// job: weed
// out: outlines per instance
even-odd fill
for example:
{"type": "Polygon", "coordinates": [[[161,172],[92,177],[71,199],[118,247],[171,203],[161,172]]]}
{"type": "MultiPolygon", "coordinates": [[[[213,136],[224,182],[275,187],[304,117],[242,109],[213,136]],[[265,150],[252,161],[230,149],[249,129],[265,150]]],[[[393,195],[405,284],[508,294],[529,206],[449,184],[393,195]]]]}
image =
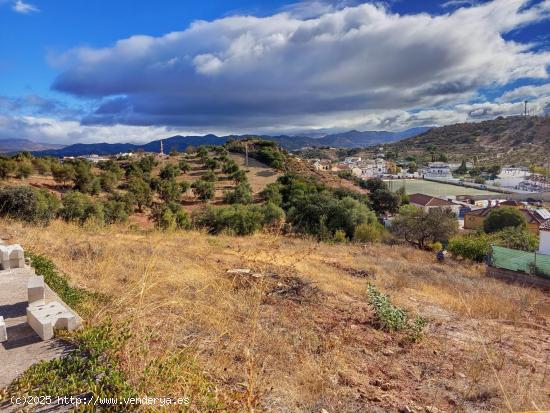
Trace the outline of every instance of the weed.
{"type": "Polygon", "coordinates": [[[408,332],[407,339],[412,342],[416,342],[420,340],[423,334],[423,330],[427,324],[426,320],[420,316],[416,316],[413,321],[410,320],[405,309],[396,306],[392,304],[388,296],[382,293],[373,285],[369,283],[368,288],[368,299],[369,303],[374,310],[377,322],[381,329],[389,332],[404,331],[408,332]]]}

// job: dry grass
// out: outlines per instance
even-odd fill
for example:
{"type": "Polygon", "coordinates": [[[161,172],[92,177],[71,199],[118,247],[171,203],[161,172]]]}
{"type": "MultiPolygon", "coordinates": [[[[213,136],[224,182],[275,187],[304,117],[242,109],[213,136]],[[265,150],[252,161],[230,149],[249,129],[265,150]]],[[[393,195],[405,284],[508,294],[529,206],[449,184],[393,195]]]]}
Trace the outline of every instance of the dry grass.
{"type": "Polygon", "coordinates": [[[0,227],[4,235],[51,258],[74,284],[109,295],[113,299],[108,307],[99,307],[89,322],[96,325],[109,317],[133,333],[123,353],[124,369],[137,389],[150,395],[168,396],[195,395],[194,411],[207,411],[211,398],[224,402],[230,411],[304,412],[319,413],[323,408],[330,412],[397,411],[405,406],[422,411],[509,411],[550,409],[550,297],[545,293],[484,278],[481,265],[438,264],[431,254],[400,246],[329,245],[307,240],[260,234],[245,238],[208,236],[198,232],[133,232],[125,228],[81,228],[55,221],[46,229],[2,221],[0,227]],[[399,336],[373,329],[372,316],[365,299],[367,282],[373,282],[396,303],[429,319],[427,338],[415,345],[406,344],[399,336]],[[226,274],[231,268],[250,268],[261,276],[226,274]]]}

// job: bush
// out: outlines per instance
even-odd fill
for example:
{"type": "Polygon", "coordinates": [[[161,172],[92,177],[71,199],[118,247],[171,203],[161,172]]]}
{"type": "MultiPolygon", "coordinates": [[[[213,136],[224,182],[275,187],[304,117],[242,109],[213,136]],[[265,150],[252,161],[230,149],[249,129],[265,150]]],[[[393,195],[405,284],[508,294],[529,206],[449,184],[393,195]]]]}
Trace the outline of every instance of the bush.
{"type": "Polygon", "coordinates": [[[242,182],[237,185],[233,191],[226,191],[224,195],[224,201],[229,204],[248,204],[252,202],[252,191],[250,185],[246,182],[242,182]]]}
{"type": "Polygon", "coordinates": [[[159,177],[163,180],[172,180],[176,178],[176,177],[180,175],[180,169],[174,165],[170,164],[162,168],[159,174],[159,177]]]}
{"type": "Polygon", "coordinates": [[[153,220],[158,228],[163,230],[184,229],[189,229],[191,226],[191,221],[188,215],[178,203],[172,202],[164,204],[156,205],[153,209],[153,220]]]}
{"type": "Polygon", "coordinates": [[[426,320],[420,316],[417,316],[411,321],[405,310],[392,304],[388,296],[382,293],[373,285],[369,283],[367,292],[369,304],[374,309],[376,321],[380,328],[388,332],[407,331],[407,341],[416,342],[423,337],[423,331],[427,324],[426,320]]]}
{"type": "Polygon", "coordinates": [[[0,189],[0,215],[33,223],[47,224],[51,219],[55,217],[60,205],[59,201],[55,196],[44,190],[37,190],[24,185],[17,187],[8,187],[0,189]]]}
{"type": "Polygon", "coordinates": [[[505,247],[518,250],[533,252],[538,250],[539,242],[538,237],[529,231],[520,227],[508,227],[494,234],[494,244],[505,247]]]}
{"type": "Polygon", "coordinates": [[[207,181],[201,179],[196,181],[191,184],[191,187],[196,197],[203,201],[206,201],[213,198],[215,192],[214,187],[214,183],[207,181]]]}
{"type": "Polygon", "coordinates": [[[7,179],[11,173],[12,174],[15,171],[17,166],[15,162],[11,159],[1,158],[0,161],[0,179],[7,179]]]}
{"type": "Polygon", "coordinates": [[[364,243],[373,242],[379,241],[381,239],[385,229],[380,223],[376,222],[370,223],[363,223],[358,225],[355,229],[353,240],[356,242],[364,243]]]}
{"type": "Polygon", "coordinates": [[[90,197],[77,191],[73,191],[66,193],[62,200],[63,206],[59,212],[59,216],[64,220],[68,222],[75,222],[81,225],[91,220],[98,222],[104,222],[104,217],[102,205],[94,203],[90,197]]]}
{"type": "Polygon", "coordinates": [[[237,204],[231,206],[218,208],[208,207],[194,214],[193,219],[194,224],[198,227],[206,228],[210,234],[218,234],[222,232],[226,232],[237,235],[249,235],[255,232],[261,228],[265,218],[263,214],[262,208],[254,205],[243,205],[237,204]]]}
{"type": "Polygon", "coordinates": [[[490,242],[491,238],[485,234],[480,234],[478,235],[472,234],[454,238],[450,240],[447,249],[450,252],[455,256],[464,258],[479,262],[482,262],[485,256],[490,253],[491,247],[490,242]]]}
{"type": "Polygon", "coordinates": [[[338,243],[342,243],[347,241],[346,233],[342,230],[336,230],[332,238],[334,242],[338,243]]]}
{"type": "Polygon", "coordinates": [[[25,179],[29,177],[33,172],[33,167],[31,163],[27,161],[23,162],[20,162],[17,167],[15,176],[20,179],[25,179]]]}
{"type": "Polygon", "coordinates": [[[105,223],[110,224],[127,222],[128,218],[127,205],[124,201],[108,200],[103,203],[103,207],[104,219],[105,223]]]}
{"type": "Polygon", "coordinates": [[[280,228],[284,224],[285,218],[285,214],[284,210],[277,205],[271,202],[267,202],[262,208],[263,218],[263,225],[272,228],[280,228]]]}

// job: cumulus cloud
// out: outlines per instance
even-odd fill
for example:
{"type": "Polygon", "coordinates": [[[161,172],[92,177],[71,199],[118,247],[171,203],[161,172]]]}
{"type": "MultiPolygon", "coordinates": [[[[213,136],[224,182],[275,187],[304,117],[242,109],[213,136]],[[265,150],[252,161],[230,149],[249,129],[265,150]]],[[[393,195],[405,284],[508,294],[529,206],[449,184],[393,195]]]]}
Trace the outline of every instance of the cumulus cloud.
{"type": "Polygon", "coordinates": [[[450,107],[475,98],[480,87],[504,85],[520,78],[547,79],[550,51],[532,50],[531,45],[505,40],[504,34],[526,25],[548,19],[550,15],[550,0],[545,0],[534,5],[525,0],[498,0],[436,16],[426,14],[398,15],[379,5],[367,4],[342,8],[331,6],[310,17],[292,10],[266,17],[236,16],[210,21],[197,21],[183,31],[169,33],[161,37],[135,36],[117,41],[112,47],[102,48],[81,47],[50,58],[61,71],[53,85],[55,90],[78,96],[102,100],[100,106],[82,120],[85,125],[162,125],[191,128],[231,128],[262,130],[276,126],[299,127],[319,121],[329,127],[347,124],[358,117],[393,111],[416,111],[420,109],[450,107]]]}
{"type": "Polygon", "coordinates": [[[31,4],[23,2],[22,0],[16,0],[12,7],[12,8],[15,12],[23,14],[27,14],[40,11],[39,10],[36,6],[35,6],[31,4]]]}

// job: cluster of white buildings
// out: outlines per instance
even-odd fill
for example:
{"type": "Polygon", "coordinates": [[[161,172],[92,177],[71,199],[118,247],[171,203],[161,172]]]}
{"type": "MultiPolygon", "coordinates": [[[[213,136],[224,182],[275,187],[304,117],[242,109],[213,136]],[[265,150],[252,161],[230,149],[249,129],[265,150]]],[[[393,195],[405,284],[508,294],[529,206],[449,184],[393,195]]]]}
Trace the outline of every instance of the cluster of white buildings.
{"type": "Polygon", "coordinates": [[[311,162],[314,168],[318,170],[328,171],[337,173],[338,172],[348,170],[354,175],[361,178],[366,179],[374,177],[381,177],[388,174],[388,162],[382,158],[370,159],[364,159],[361,157],[353,156],[351,157],[346,157],[342,162],[333,164],[330,160],[326,160],[316,159],[311,162]]]}

